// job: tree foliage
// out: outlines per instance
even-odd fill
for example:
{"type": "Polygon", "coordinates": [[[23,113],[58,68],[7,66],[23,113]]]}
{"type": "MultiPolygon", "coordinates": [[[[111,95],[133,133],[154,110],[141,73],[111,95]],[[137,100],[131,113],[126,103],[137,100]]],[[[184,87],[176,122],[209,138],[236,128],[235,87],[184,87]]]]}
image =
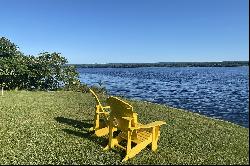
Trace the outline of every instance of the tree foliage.
{"type": "Polygon", "coordinates": [[[8,39],[4,37],[1,37],[0,40],[0,57],[8,57],[16,55],[20,55],[21,53],[22,52],[18,51],[18,47],[8,39]]]}
{"type": "Polygon", "coordinates": [[[56,90],[62,88],[69,90],[76,87],[80,87],[79,75],[76,71],[75,66],[67,66],[66,63],[68,63],[67,59],[60,54],[55,52],[51,53],[45,52],[38,55],[37,57],[33,56],[26,56],[19,51],[17,46],[9,40],[1,36],[0,43],[0,85],[5,87],[5,89],[25,89],[32,90],[30,89],[47,90],[56,90]]]}

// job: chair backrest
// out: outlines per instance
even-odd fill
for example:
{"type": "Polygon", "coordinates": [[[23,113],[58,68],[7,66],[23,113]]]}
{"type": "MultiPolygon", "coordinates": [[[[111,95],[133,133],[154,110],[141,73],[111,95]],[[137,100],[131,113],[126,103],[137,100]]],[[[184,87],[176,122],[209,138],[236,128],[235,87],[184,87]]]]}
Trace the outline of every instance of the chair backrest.
{"type": "Polygon", "coordinates": [[[101,104],[97,96],[93,90],[89,88],[89,90],[94,97],[97,105],[101,105],[101,104]]]}
{"type": "Polygon", "coordinates": [[[117,126],[115,126],[119,129],[124,130],[128,129],[128,127],[132,127],[137,125],[137,114],[133,112],[133,107],[129,104],[116,97],[110,96],[111,97],[107,98],[107,102],[110,107],[111,111],[109,116],[117,122],[117,126]],[[124,118],[124,117],[128,118],[132,118],[130,126],[128,123],[129,121],[125,119],[124,118]]]}

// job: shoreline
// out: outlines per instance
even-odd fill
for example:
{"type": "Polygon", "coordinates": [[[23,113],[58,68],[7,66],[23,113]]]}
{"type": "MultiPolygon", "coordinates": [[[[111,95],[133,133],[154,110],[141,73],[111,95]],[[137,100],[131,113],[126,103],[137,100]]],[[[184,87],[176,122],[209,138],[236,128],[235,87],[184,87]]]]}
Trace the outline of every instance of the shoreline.
{"type": "Polygon", "coordinates": [[[167,62],[149,63],[111,63],[101,64],[95,63],[97,64],[66,64],[68,65],[72,65],[78,68],[130,68],[149,67],[240,67],[244,66],[248,67],[249,65],[249,61],[224,61],[220,62],[167,62]]]}

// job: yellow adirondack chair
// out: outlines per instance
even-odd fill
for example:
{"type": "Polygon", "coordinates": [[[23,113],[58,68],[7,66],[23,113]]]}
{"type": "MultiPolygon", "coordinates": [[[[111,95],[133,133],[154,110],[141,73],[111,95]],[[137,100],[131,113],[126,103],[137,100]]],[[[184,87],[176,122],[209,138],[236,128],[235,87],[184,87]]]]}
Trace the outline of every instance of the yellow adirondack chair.
{"type": "Polygon", "coordinates": [[[108,135],[109,130],[108,127],[108,122],[109,112],[107,111],[105,111],[111,107],[109,106],[102,106],[102,105],[99,99],[96,94],[93,90],[89,88],[89,90],[95,99],[96,103],[95,109],[94,126],[89,129],[89,131],[95,131],[95,135],[99,137],[103,136],[108,135]]]}
{"type": "Polygon", "coordinates": [[[133,107],[127,103],[116,97],[111,96],[106,100],[111,109],[109,122],[109,144],[103,149],[106,150],[113,148],[116,146],[126,151],[126,157],[121,161],[126,161],[133,157],[137,154],[148,145],[151,143],[151,149],[156,152],[157,147],[157,143],[159,139],[160,133],[160,126],[167,123],[163,121],[156,121],[145,125],[138,123],[137,118],[137,113],[133,112],[133,107]],[[122,146],[119,144],[123,139],[127,141],[126,147],[122,146]],[[116,129],[121,132],[113,139],[113,133],[116,129]],[[136,144],[133,148],[132,146],[132,141],[136,144]]]}

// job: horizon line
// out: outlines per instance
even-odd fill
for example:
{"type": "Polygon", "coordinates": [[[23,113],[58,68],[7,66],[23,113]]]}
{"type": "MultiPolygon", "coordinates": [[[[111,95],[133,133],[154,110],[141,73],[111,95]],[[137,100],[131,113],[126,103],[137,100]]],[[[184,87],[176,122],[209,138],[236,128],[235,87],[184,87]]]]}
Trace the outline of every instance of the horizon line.
{"type": "Polygon", "coordinates": [[[124,62],[126,63],[122,62],[117,62],[101,63],[67,63],[70,64],[150,64],[165,63],[215,63],[230,62],[249,62],[249,60],[226,60],[222,61],[179,61],[173,62],[175,61],[170,62],[172,61],[166,62],[124,62]]]}

